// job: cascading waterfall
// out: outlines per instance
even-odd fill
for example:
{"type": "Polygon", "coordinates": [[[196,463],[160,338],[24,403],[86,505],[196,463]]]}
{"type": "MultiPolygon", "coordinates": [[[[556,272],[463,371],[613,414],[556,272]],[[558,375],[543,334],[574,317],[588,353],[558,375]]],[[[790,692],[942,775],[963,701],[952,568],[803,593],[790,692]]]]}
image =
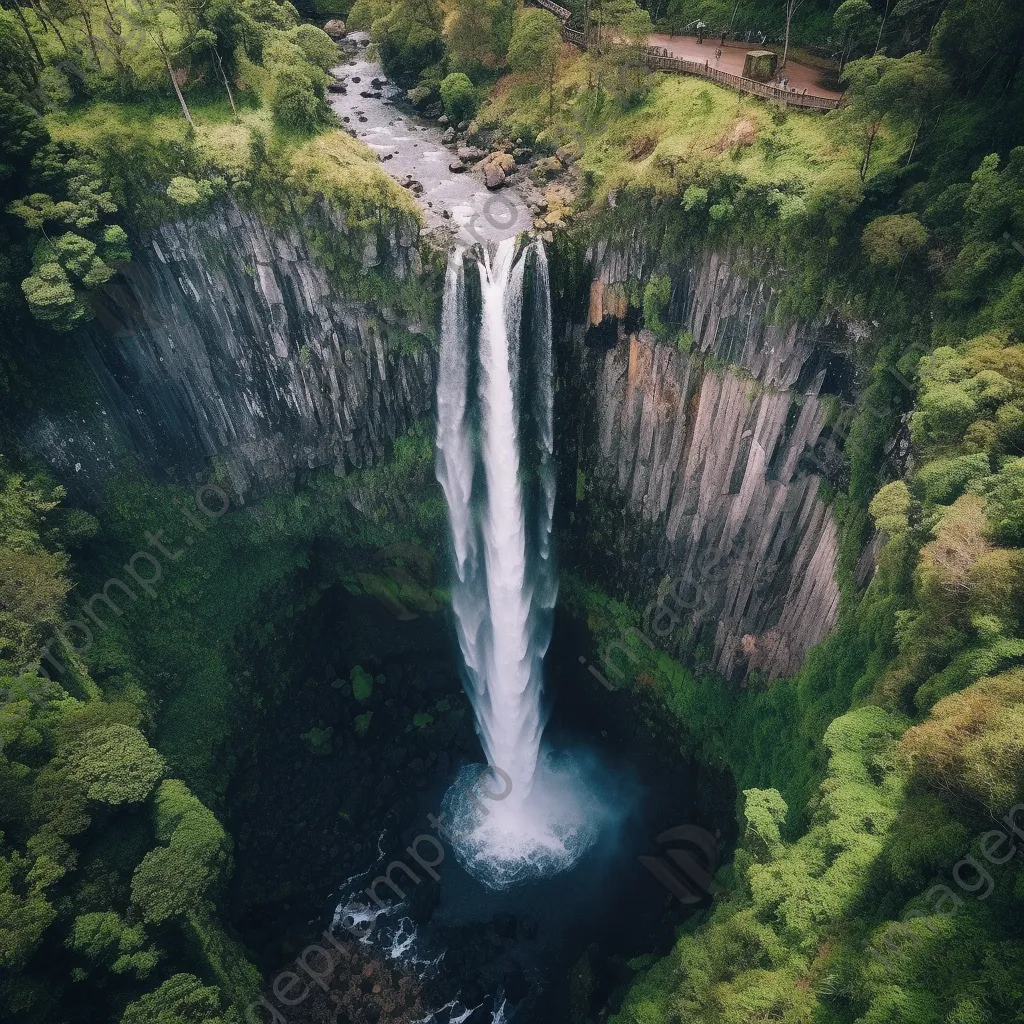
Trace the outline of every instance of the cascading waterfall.
{"type": "Polygon", "coordinates": [[[596,838],[598,812],[572,760],[543,751],[543,659],[548,646],[557,587],[550,542],[554,507],[552,330],[547,260],[539,241],[517,256],[517,238],[502,242],[493,255],[485,251],[478,265],[481,300],[478,355],[478,405],[471,406],[467,389],[471,374],[470,325],[463,249],[452,254],[446,274],[438,387],[437,474],[448,504],[455,564],[452,600],[470,695],[484,752],[496,778],[480,788],[481,766],[465,767],[444,800],[443,816],[459,861],[494,889],[569,867],[596,838]],[[536,482],[525,494],[520,463],[521,423],[528,422],[537,442],[536,482]],[[529,370],[524,376],[521,339],[526,264],[532,265],[529,370]],[[473,490],[479,461],[485,486],[473,490]],[[522,401],[520,382],[525,379],[530,401],[522,401]],[[473,427],[479,428],[479,453],[474,451],[473,427]],[[536,506],[537,514],[528,520],[527,508],[536,506]]]}

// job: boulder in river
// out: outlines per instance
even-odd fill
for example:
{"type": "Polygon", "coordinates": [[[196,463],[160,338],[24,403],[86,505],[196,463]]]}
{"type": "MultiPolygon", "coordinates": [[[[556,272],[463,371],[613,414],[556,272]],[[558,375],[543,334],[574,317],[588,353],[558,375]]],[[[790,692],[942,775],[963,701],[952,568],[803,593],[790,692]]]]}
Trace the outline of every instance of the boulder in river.
{"type": "Polygon", "coordinates": [[[453,144],[456,140],[456,130],[452,127],[448,127],[442,136],[442,144],[449,145],[453,144]]]}
{"type": "Polygon", "coordinates": [[[330,19],[324,26],[324,32],[334,40],[336,41],[343,38],[347,35],[347,29],[344,21],[339,19],[330,19]]]}
{"type": "Polygon", "coordinates": [[[474,162],[480,160],[486,155],[485,151],[476,147],[468,146],[458,147],[457,154],[458,158],[465,162],[474,162]]]}
{"type": "Polygon", "coordinates": [[[547,157],[538,161],[535,167],[534,172],[537,176],[550,178],[562,173],[564,167],[557,157],[547,157]]]}
{"type": "Polygon", "coordinates": [[[496,165],[486,162],[483,166],[485,185],[489,190],[494,191],[499,189],[504,185],[506,178],[504,171],[496,165]]]}
{"type": "Polygon", "coordinates": [[[449,164],[449,171],[453,173],[462,173],[467,170],[467,166],[460,160],[456,159],[449,164]]]}
{"type": "Polygon", "coordinates": [[[490,190],[497,190],[503,186],[508,175],[514,171],[516,165],[514,159],[510,154],[499,151],[495,151],[485,158],[479,166],[484,174],[486,188],[490,190]]]}

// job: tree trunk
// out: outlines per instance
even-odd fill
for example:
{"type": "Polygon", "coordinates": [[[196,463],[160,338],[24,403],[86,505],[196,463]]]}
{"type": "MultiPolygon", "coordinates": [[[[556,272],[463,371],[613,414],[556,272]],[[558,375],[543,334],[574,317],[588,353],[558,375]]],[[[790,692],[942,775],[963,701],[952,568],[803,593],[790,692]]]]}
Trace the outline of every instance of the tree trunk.
{"type": "Polygon", "coordinates": [[[188,106],[175,78],[173,69],[168,54],[164,53],[166,67],[175,93],[179,101],[184,116],[187,122],[190,126],[195,127],[188,106]]]}
{"type": "Polygon", "coordinates": [[[786,9],[785,41],[784,46],[784,51],[781,68],[785,68],[787,63],[790,34],[791,22],[794,11],[792,2],[788,2],[786,9]]]}
{"type": "Polygon", "coordinates": [[[38,4],[32,3],[41,19],[53,29],[65,52],[70,54],[67,44],[63,37],[55,20],[43,7],[41,3],[38,4]]]}
{"type": "MultiPolygon", "coordinates": [[[[15,0],[13,4],[13,9],[21,24],[26,35],[40,67],[44,67],[44,62],[24,15],[19,3],[15,0]]],[[[38,85],[38,78],[33,68],[33,84],[38,85]]]]}
{"type": "Polygon", "coordinates": [[[223,66],[217,47],[213,44],[211,47],[215,56],[220,74],[227,93],[234,116],[238,113],[231,88],[225,72],[223,66]]]}
{"type": "Polygon", "coordinates": [[[873,124],[868,137],[868,143],[861,169],[860,177],[862,181],[866,180],[866,176],[869,169],[873,146],[877,133],[880,127],[880,122],[873,124]]]}
{"type": "Polygon", "coordinates": [[[850,43],[852,32],[849,28],[844,37],[841,52],[841,57],[839,69],[839,76],[841,77],[847,61],[850,50],[850,43]]]}
{"type": "Polygon", "coordinates": [[[875,48],[874,55],[877,55],[879,49],[884,28],[886,21],[891,0],[886,0],[885,10],[883,14],[883,18],[881,22],[875,48]]]}
{"type": "Polygon", "coordinates": [[[911,164],[915,150],[919,141],[924,122],[924,115],[922,115],[918,122],[916,129],[914,138],[909,152],[906,167],[911,164]]]}
{"type": "Polygon", "coordinates": [[[729,28],[730,34],[733,30],[736,16],[737,16],[740,4],[740,0],[735,0],[730,17],[729,28]]]}
{"type": "Polygon", "coordinates": [[[100,64],[95,36],[93,32],[91,21],[87,7],[83,4],[81,15],[86,29],[87,39],[92,53],[98,65],[100,64]]]}

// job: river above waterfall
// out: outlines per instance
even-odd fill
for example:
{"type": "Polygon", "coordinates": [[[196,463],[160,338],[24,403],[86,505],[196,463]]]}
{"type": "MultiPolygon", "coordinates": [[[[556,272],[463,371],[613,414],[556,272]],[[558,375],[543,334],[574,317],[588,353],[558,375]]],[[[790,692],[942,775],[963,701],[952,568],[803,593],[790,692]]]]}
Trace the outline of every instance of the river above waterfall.
{"type": "Polygon", "coordinates": [[[457,173],[448,169],[456,154],[442,143],[443,127],[416,115],[404,100],[403,90],[389,83],[377,88],[371,83],[387,79],[381,65],[366,56],[367,34],[353,31],[347,38],[355,48],[346,60],[333,70],[335,76],[346,80],[347,93],[330,93],[328,97],[332,110],[341,118],[346,129],[376,153],[383,169],[401,183],[416,181],[423,187],[415,193],[429,228],[453,229],[462,245],[500,241],[532,228],[533,219],[523,198],[513,187],[505,186],[499,193],[487,190],[482,174],[472,169],[457,173]]]}

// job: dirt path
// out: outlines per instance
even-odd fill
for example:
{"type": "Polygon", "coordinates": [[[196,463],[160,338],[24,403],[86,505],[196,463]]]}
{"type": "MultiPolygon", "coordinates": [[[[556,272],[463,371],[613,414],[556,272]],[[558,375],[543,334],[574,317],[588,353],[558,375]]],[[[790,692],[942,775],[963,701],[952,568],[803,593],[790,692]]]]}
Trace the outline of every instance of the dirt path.
{"type": "MultiPolygon", "coordinates": [[[[761,49],[756,43],[744,44],[729,43],[721,48],[718,38],[707,38],[699,45],[695,36],[671,36],[656,32],[647,38],[650,46],[667,49],[670,56],[699,63],[707,62],[710,67],[738,76],[742,75],[745,55],[752,50],[761,49]],[[720,60],[715,56],[718,49],[723,50],[720,60]]],[[[790,59],[782,73],[789,81],[788,89],[801,93],[806,90],[807,95],[835,99],[839,99],[842,93],[821,87],[818,83],[821,73],[819,69],[799,64],[790,59]]]]}

